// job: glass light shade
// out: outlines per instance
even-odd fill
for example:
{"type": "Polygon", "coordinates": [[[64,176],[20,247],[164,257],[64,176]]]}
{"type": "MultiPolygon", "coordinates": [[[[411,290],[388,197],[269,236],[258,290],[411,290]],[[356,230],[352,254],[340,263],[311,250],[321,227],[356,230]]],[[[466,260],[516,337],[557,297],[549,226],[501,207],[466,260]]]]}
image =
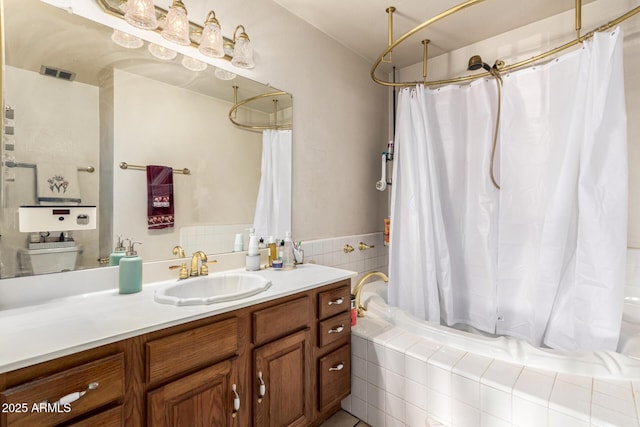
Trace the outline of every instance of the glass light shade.
{"type": "Polygon", "coordinates": [[[144,43],[141,39],[137,37],[132,35],[118,30],[114,30],[111,37],[112,41],[118,45],[125,48],[134,49],[142,47],[144,43]]]}
{"type": "Polygon", "coordinates": [[[212,12],[211,12],[205,24],[202,34],[198,50],[204,55],[210,57],[219,58],[225,55],[223,47],[223,37],[221,31],[221,27],[215,17],[211,17],[212,12]]]}
{"type": "Polygon", "coordinates": [[[177,52],[174,51],[162,46],[152,43],[151,42],[148,46],[149,52],[155,57],[159,59],[166,60],[172,60],[177,56],[177,52]]]}
{"type": "Polygon", "coordinates": [[[215,77],[216,77],[221,80],[231,80],[235,78],[237,74],[218,68],[217,67],[214,73],[215,77]]]}
{"type": "Polygon", "coordinates": [[[164,27],[161,34],[165,39],[181,45],[190,45],[189,30],[189,23],[186,10],[179,1],[175,1],[169,9],[164,27]]]}
{"type": "Polygon", "coordinates": [[[249,69],[255,66],[253,59],[253,48],[251,43],[248,37],[243,37],[242,36],[235,40],[234,53],[231,63],[238,68],[242,68],[249,69]]]}
{"type": "Polygon", "coordinates": [[[153,0],[128,0],[127,5],[126,12],[124,16],[126,21],[131,25],[135,27],[148,30],[157,28],[158,24],[155,11],[153,0]]]}
{"type": "Polygon", "coordinates": [[[186,56],[183,56],[182,63],[183,66],[188,69],[192,71],[197,72],[205,70],[207,68],[207,64],[194,58],[186,56]]]}

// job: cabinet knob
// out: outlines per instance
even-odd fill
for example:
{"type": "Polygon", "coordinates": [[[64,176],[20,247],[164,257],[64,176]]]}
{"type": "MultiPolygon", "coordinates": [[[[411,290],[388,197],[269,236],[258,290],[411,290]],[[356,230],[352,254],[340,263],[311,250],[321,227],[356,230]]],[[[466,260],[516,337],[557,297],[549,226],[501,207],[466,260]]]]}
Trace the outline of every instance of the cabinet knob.
{"type": "Polygon", "coordinates": [[[330,373],[332,371],[340,371],[345,368],[344,362],[340,362],[339,364],[333,367],[330,367],[329,369],[330,373]]]}
{"type": "Polygon", "coordinates": [[[328,302],[328,305],[339,305],[343,303],[344,302],[344,298],[342,297],[339,298],[328,302]]]}

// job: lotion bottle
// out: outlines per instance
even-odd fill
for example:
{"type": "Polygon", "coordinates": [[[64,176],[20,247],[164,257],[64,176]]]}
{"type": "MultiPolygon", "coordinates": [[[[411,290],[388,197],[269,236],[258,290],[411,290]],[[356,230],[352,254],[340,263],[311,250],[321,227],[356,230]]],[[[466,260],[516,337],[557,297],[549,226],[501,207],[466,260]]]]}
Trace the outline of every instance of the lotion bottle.
{"type": "Polygon", "coordinates": [[[284,243],[282,259],[284,269],[293,269],[295,266],[295,260],[293,250],[293,243],[291,239],[291,233],[288,231],[285,236],[284,243]]]}
{"type": "Polygon", "coordinates": [[[125,256],[120,259],[119,268],[119,294],[130,294],[140,292],[142,289],[142,258],[137,255],[134,246],[136,244],[141,244],[141,242],[131,242],[125,256]]]}
{"type": "Polygon", "coordinates": [[[258,237],[254,233],[254,229],[252,228],[250,233],[249,240],[249,245],[246,257],[246,270],[251,271],[256,271],[260,269],[260,257],[258,245],[258,237]]]}
{"type": "Polygon", "coordinates": [[[117,243],[113,253],[111,253],[109,257],[109,266],[115,266],[119,265],[120,259],[126,255],[126,249],[120,235],[117,235],[117,243]]]}

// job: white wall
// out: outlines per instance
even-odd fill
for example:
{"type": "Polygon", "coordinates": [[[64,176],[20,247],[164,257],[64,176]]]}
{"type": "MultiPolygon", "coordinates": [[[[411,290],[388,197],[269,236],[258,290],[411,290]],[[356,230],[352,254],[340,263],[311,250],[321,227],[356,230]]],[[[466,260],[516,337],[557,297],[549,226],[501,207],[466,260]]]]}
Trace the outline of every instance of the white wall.
{"type": "MultiPolygon", "coordinates": [[[[191,19],[195,21],[204,20],[210,8],[214,6],[225,36],[231,37],[235,26],[242,23],[254,44],[256,68],[250,71],[233,69],[228,62],[194,55],[210,63],[289,92],[293,95],[293,174],[292,233],[296,239],[305,240],[363,233],[383,230],[383,219],[386,215],[386,194],[375,191],[375,183],[378,179],[380,153],[386,149],[388,122],[386,89],[373,83],[369,77],[370,62],[358,56],[335,41],[271,1],[259,0],[241,0],[233,2],[220,2],[213,6],[205,2],[191,2],[187,5],[191,19]]],[[[84,0],[45,0],[62,7],[71,8],[76,13],[128,31],[153,42],[164,43],[158,34],[134,30],[122,20],[107,15],[101,11],[95,3],[84,0]]],[[[173,46],[179,53],[187,48],[173,46]]]]}
{"type": "MultiPolygon", "coordinates": [[[[77,82],[65,81],[9,66],[5,66],[5,103],[15,109],[15,151],[6,151],[16,162],[34,164],[48,161],[53,155],[62,162],[80,167],[92,166],[98,169],[98,146],[86,142],[97,140],[99,132],[98,113],[98,88],[77,82]]],[[[15,181],[7,181],[3,190],[5,201],[2,217],[4,222],[2,241],[3,277],[10,277],[16,274],[15,253],[18,248],[26,248],[29,234],[18,232],[17,210],[19,206],[36,204],[35,183],[35,168],[14,168],[6,171],[15,176],[15,181]]],[[[72,231],[73,237],[84,250],[78,265],[94,265],[98,256],[97,249],[98,231],[72,231]]],[[[98,199],[99,178],[98,173],[78,172],[82,205],[97,205],[98,199]]]]}
{"type": "MultiPolygon", "coordinates": [[[[113,82],[114,88],[113,158],[114,190],[113,234],[145,243],[137,249],[143,259],[164,259],[172,256],[171,249],[181,243],[179,230],[182,226],[213,224],[251,224],[253,220],[260,176],[262,134],[237,129],[227,120],[211,120],[211,117],[226,117],[232,104],[217,99],[120,70],[115,70],[113,82]],[[141,165],[153,164],[170,166],[175,169],[190,168],[191,175],[173,174],[175,227],[169,229],[147,230],[147,205],[146,172],[137,170],[118,168],[120,162],[141,165]]],[[[231,242],[226,251],[234,249],[231,242]]],[[[242,111],[237,118],[242,121],[242,111]]]]}
{"type": "MultiPolygon", "coordinates": [[[[502,59],[508,64],[529,58],[567,42],[575,38],[574,22],[574,12],[570,11],[465,47],[429,60],[429,80],[434,80],[466,75],[467,62],[470,56],[480,54],[485,62],[493,64],[496,59],[502,59]]],[[[625,80],[628,132],[629,174],[629,201],[628,246],[640,248],[640,168],[635,167],[640,161],[640,78],[640,16],[636,16],[620,24],[625,36],[624,46],[625,80]]],[[[583,6],[582,21],[583,34],[616,18],[637,5],[637,1],[619,0],[599,0],[583,6]]],[[[409,81],[420,80],[422,75],[422,63],[399,70],[399,81],[409,81]]]]}

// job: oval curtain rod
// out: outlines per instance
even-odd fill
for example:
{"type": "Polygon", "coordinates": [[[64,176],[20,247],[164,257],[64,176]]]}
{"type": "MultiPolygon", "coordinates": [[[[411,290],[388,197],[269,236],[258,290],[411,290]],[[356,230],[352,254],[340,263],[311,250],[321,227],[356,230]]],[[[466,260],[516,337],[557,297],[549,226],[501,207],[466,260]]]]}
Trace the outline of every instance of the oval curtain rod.
{"type": "MultiPolygon", "coordinates": [[[[391,15],[395,10],[394,6],[386,9],[389,16],[389,45],[376,60],[371,69],[370,75],[373,81],[381,85],[399,87],[414,86],[420,84],[427,86],[434,86],[463,82],[491,76],[490,72],[448,79],[430,81],[426,81],[426,72],[424,81],[400,82],[391,82],[376,78],[375,73],[379,65],[383,62],[390,62],[383,59],[395,48],[411,36],[432,24],[442,19],[485,0],[467,0],[423,22],[392,42],[392,22],[391,15]]],[[[580,34],[582,9],[581,0],[576,0],[576,39],[550,50],[525,60],[508,65],[499,67],[500,72],[511,71],[525,66],[560,52],[581,43],[590,38],[597,32],[606,31],[640,12],[640,6],[635,7],[617,18],[581,36],[580,34]]],[[[422,69],[426,69],[427,58],[424,54],[422,69]]]]}
{"type": "Polygon", "coordinates": [[[234,92],[234,104],[229,111],[228,118],[235,126],[252,131],[257,132],[270,129],[275,130],[287,130],[292,128],[291,123],[280,124],[276,123],[278,119],[277,114],[277,104],[278,102],[277,97],[282,96],[290,96],[289,92],[278,91],[267,93],[257,95],[238,102],[237,97],[238,86],[233,86],[234,92]],[[274,106],[274,125],[250,125],[241,123],[235,120],[236,113],[239,107],[260,99],[264,99],[265,98],[273,98],[274,106]]]}

